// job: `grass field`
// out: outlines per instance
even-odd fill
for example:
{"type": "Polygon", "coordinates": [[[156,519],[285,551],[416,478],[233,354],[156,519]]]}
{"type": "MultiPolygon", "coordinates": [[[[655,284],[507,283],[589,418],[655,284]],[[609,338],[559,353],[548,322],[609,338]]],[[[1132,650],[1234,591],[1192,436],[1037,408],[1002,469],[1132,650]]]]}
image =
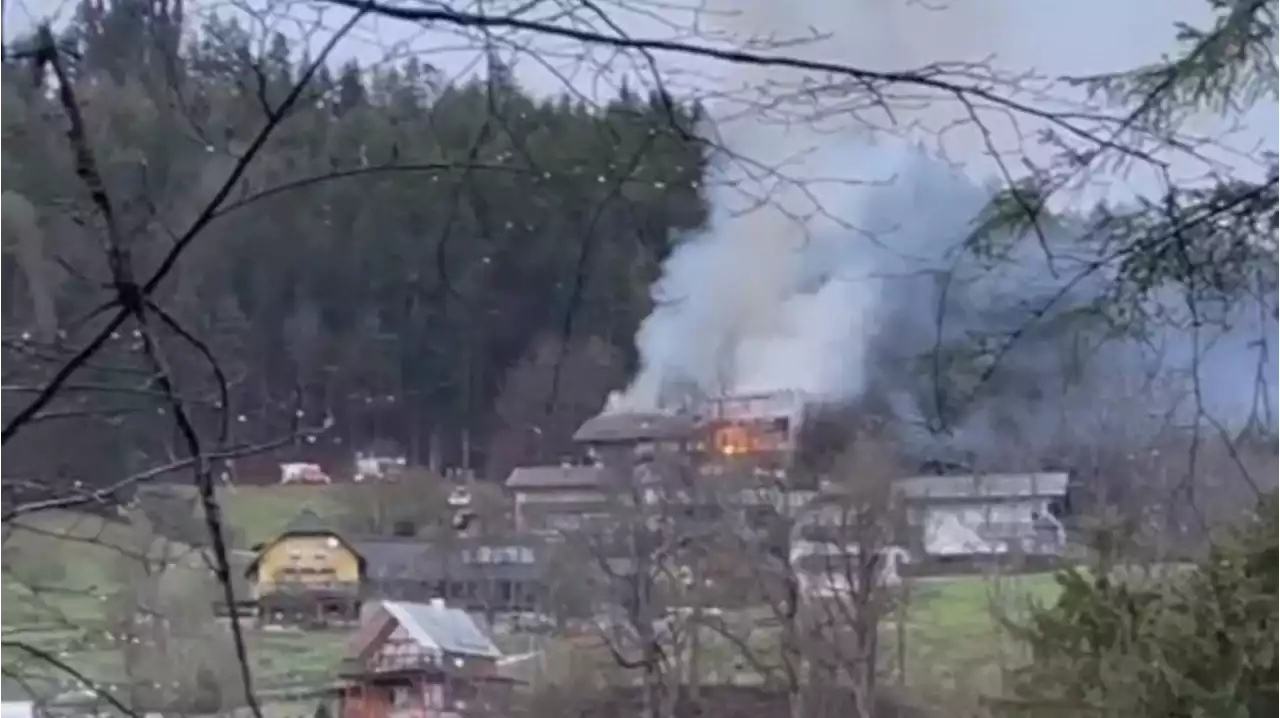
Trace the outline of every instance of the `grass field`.
{"type": "MultiPolygon", "coordinates": [[[[22,640],[54,653],[95,680],[109,684],[123,680],[120,646],[101,639],[110,629],[108,618],[119,599],[131,565],[164,566],[163,579],[182,591],[198,585],[194,595],[211,596],[209,571],[202,556],[188,547],[152,537],[123,523],[67,512],[51,512],[21,518],[6,526],[3,553],[3,627],[6,641],[22,640]]],[[[901,634],[893,622],[883,632],[882,652],[888,665],[897,666],[898,636],[905,637],[907,682],[943,691],[989,685],[1010,647],[1003,641],[992,611],[1016,612],[1033,600],[1052,600],[1058,586],[1047,574],[1000,578],[962,577],[915,582],[901,634]]],[[[245,547],[274,537],[304,506],[322,515],[336,516],[341,509],[338,487],[271,487],[226,488],[221,496],[227,523],[241,539],[239,561],[245,560],[245,547]]],[[[254,671],[261,687],[331,679],[347,636],[336,632],[291,633],[248,631],[254,671]]],[[[551,640],[538,644],[546,654],[543,663],[581,664],[583,660],[609,660],[582,643],[551,640]]],[[[703,644],[707,664],[741,664],[728,640],[708,635],[703,644]]],[[[776,640],[767,628],[748,631],[755,617],[744,615],[735,618],[749,644],[766,649],[776,640]]],[[[4,650],[3,663],[8,671],[23,663],[19,650],[4,650]]],[[[506,646],[514,653],[534,647],[517,641],[506,646]]],[[[47,669],[31,669],[28,660],[24,673],[47,674],[47,669]]]]}
{"type": "Polygon", "coordinates": [[[342,494],[354,488],[350,485],[308,486],[286,485],[230,487],[220,491],[219,498],[227,519],[228,526],[246,547],[272,539],[305,507],[323,518],[337,518],[342,510],[342,494]]]}
{"type": "MultiPolygon", "coordinates": [[[[153,537],[123,523],[71,512],[48,512],[16,518],[6,526],[3,546],[2,621],[5,641],[21,641],[60,658],[95,681],[110,685],[124,680],[121,647],[110,635],[119,602],[145,600],[124,588],[141,571],[154,571],[161,594],[174,590],[209,598],[212,575],[202,555],[183,544],[153,537]]],[[[255,674],[263,687],[331,679],[346,635],[338,633],[285,633],[248,631],[255,674]]],[[[297,512],[300,499],[273,490],[257,501],[241,492],[227,498],[228,525],[249,526],[270,515],[264,507],[284,514],[281,526],[297,512]]],[[[41,661],[25,656],[21,649],[7,648],[3,653],[3,667],[36,681],[56,674],[41,661]]],[[[203,604],[193,611],[192,622],[212,622],[211,604],[203,604]]],[[[237,569],[245,563],[243,552],[236,557],[237,569]]]]}
{"type": "MultiPolygon", "coordinates": [[[[879,659],[886,682],[897,682],[900,668],[905,670],[904,682],[916,694],[950,706],[971,705],[981,695],[999,691],[1002,664],[1011,666],[1024,657],[1003,633],[996,615],[1016,619],[1030,604],[1053,601],[1059,589],[1051,573],[999,577],[961,576],[914,582],[901,634],[896,623],[900,613],[887,618],[881,630],[879,659]],[[899,648],[905,648],[905,661],[898,661],[899,648]]],[[[722,627],[702,630],[699,640],[699,670],[704,680],[754,683],[763,680],[762,670],[780,679],[784,674],[779,647],[779,629],[772,610],[764,608],[721,615],[722,627]],[[743,659],[743,646],[752,654],[752,659],[743,659]]],[[[598,635],[584,635],[574,639],[518,636],[499,638],[499,644],[510,656],[534,651],[540,655],[520,670],[522,679],[544,678],[569,684],[599,677],[601,666],[612,667],[614,660],[598,635]]]]}
{"type": "MultiPolygon", "coordinates": [[[[908,684],[946,693],[994,689],[998,684],[1000,667],[1020,659],[1021,655],[999,624],[998,616],[1017,620],[1033,603],[1046,604],[1057,598],[1059,587],[1052,574],[1040,573],[986,578],[970,576],[918,582],[912,585],[905,611],[905,668],[908,684]]],[[[896,662],[898,631],[885,630],[886,661],[896,662]]]]}
{"type": "MultiPolygon", "coordinates": [[[[339,519],[343,512],[344,499],[363,487],[359,485],[343,484],[339,485],[272,485],[223,487],[218,490],[218,499],[225,518],[225,527],[235,545],[244,549],[273,538],[304,508],[311,510],[322,518],[339,519]]],[[[169,485],[165,489],[196,499],[194,487],[169,485]]]]}

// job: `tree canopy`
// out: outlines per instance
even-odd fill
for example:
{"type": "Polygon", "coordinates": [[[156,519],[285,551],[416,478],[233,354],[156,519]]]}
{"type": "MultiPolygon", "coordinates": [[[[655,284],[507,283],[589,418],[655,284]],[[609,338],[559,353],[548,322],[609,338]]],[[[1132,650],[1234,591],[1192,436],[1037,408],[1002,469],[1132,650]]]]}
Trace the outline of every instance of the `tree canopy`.
{"type": "MultiPolygon", "coordinates": [[[[557,403],[570,402],[578,421],[602,406],[608,387],[559,372],[508,381],[509,368],[590,346],[615,377],[625,372],[638,322],[649,309],[648,287],[670,245],[706,215],[699,187],[705,155],[691,133],[699,110],[625,89],[603,107],[567,98],[536,98],[522,89],[495,53],[485,73],[455,83],[416,58],[371,66],[321,67],[208,228],[209,236],[185,254],[156,301],[206,343],[230,382],[236,440],[256,442],[288,428],[297,411],[333,417],[335,428],[313,450],[345,457],[377,440],[391,440],[414,460],[456,465],[484,466],[487,436],[510,418],[558,414],[557,403]],[[513,381],[521,394],[495,411],[497,399],[513,381]]],[[[117,0],[84,5],[66,37],[82,102],[94,109],[90,138],[137,256],[154,266],[247,147],[254,134],[311,62],[303,48],[278,32],[263,44],[235,20],[214,18],[193,29],[180,4],[117,0]]],[[[40,120],[60,113],[55,98],[33,86],[25,63],[5,67],[5,283],[6,369],[35,376],[51,358],[70,352],[66,339],[103,299],[104,268],[94,233],[101,230],[75,176],[75,161],[56,124],[40,120]]],[[[138,471],[173,438],[149,402],[122,393],[136,384],[138,336],[118,335],[82,381],[115,386],[106,414],[88,425],[80,438],[94,466],[138,471]],[[129,414],[136,447],[96,446],[94,424],[129,414]]],[[[196,401],[217,404],[205,359],[192,354],[178,359],[196,401]]],[[[84,478],[86,465],[66,471],[84,478]]]]}

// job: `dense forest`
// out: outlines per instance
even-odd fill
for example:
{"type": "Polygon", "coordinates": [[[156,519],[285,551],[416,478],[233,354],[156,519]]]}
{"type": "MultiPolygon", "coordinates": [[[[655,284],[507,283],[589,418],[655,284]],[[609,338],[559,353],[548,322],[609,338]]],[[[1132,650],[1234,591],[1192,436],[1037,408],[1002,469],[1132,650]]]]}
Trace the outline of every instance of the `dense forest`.
{"type": "MultiPolygon", "coordinates": [[[[332,417],[333,428],[297,456],[345,465],[353,453],[393,447],[415,462],[484,468],[499,475],[516,461],[557,458],[574,423],[596,411],[634,363],[633,335],[650,306],[648,288],[670,244],[705,218],[699,187],[706,159],[691,131],[698,109],[624,89],[604,107],[573,98],[535,98],[520,87],[496,54],[468,79],[449,78],[418,60],[318,68],[238,187],[160,291],[156,302],[205,342],[229,384],[235,442],[265,441],[287,431],[298,418],[332,417]]],[[[92,110],[90,138],[139,257],[158,262],[310,64],[306,50],[278,32],[265,42],[237,22],[212,18],[198,28],[185,16],[181,1],[87,0],[64,38],[84,105],[92,110]]],[[[32,378],[70,351],[67,336],[96,323],[107,271],[54,97],[32,82],[30,66],[17,59],[4,67],[4,307],[6,384],[20,385],[24,366],[32,378]]],[[[64,405],[94,416],[31,429],[5,458],[74,440],[75,451],[58,451],[68,481],[140,470],[169,452],[174,433],[157,402],[139,394],[138,339],[125,334],[76,382],[85,389],[64,405]]],[[[219,401],[206,357],[188,349],[172,359],[210,422],[219,401]]]]}

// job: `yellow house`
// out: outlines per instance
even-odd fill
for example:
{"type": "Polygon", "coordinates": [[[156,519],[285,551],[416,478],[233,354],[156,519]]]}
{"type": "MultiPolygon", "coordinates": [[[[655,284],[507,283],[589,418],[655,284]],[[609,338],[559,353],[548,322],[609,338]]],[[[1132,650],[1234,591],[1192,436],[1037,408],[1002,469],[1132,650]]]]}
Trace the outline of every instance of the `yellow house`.
{"type": "Polygon", "coordinates": [[[259,611],[259,620],[274,622],[290,619],[353,619],[358,617],[361,584],[365,574],[365,560],[353,545],[324,523],[314,512],[304,509],[274,540],[259,547],[253,561],[246,570],[259,611]]]}

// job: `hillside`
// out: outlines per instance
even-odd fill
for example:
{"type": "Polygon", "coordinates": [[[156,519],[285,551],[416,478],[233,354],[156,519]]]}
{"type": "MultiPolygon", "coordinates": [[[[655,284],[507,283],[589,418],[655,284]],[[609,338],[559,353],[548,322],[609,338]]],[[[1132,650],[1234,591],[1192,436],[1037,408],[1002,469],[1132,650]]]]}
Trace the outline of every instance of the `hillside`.
{"type": "MultiPolygon", "coordinates": [[[[3,624],[7,640],[22,640],[54,653],[90,677],[108,684],[122,684],[129,678],[122,666],[123,646],[113,636],[123,601],[138,598],[139,575],[152,571],[160,600],[181,607],[182,620],[210,622],[211,610],[194,596],[214,596],[211,575],[200,554],[187,545],[153,536],[137,526],[72,512],[52,512],[22,518],[7,528],[4,546],[3,624]]],[[[1043,574],[991,581],[977,576],[922,582],[915,590],[905,623],[906,669],[925,684],[948,690],[967,689],[993,680],[1005,650],[992,617],[993,599],[1005,610],[1018,610],[1030,599],[1043,600],[1054,596],[1057,586],[1043,574]]],[[[221,492],[228,528],[242,540],[235,559],[240,566],[249,557],[244,546],[270,538],[304,506],[335,519],[344,508],[340,500],[351,487],[270,487],[229,488],[221,492]]],[[[248,629],[254,671],[262,687],[331,680],[345,636],[342,632],[261,631],[248,629]]],[[[547,637],[531,641],[508,635],[501,640],[513,654],[537,647],[543,651],[538,673],[550,679],[581,670],[583,659],[596,666],[610,660],[606,651],[580,639],[547,637]]],[[[749,611],[726,619],[750,645],[767,650],[776,640],[776,629],[758,627],[758,617],[749,611]]],[[[718,670],[739,671],[732,640],[707,634],[703,648],[718,670]]],[[[20,651],[6,650],[4,668],[38,676],[52,676],[51,669],[24,660],[20,651]]],[[[895,666],[899,634],[892,624],[885,627],[885,661],[895,666]]],[[[217,635],[200,633],[203,651],[225,639],[225,631],[217,635]]]]}
{"type": "MultiPolygon", "coordinates": [[[[20,517],[6,525],[3,549],[3,631],[7,642],[20,641],[60,658],[89,677],[110,686],[130,680],[123,659],[129,639],[121,627],[131,605],[143,615],[158,605],[172,620],[191,627],[191,650],[226,656],[226,632],[213,623],[212,603],[206,599],[217,594],[206,557],[186,544],[153,535],[143,526],[81,513],[58,511],[20,517]]],[[[256,675],[262,687],[329,680],[345,636],[335,633],[309,634],[250,631],[248,635],[256,675]]],[[[303,503],[322,511],[325,503],[307,504],[300,492],[280,492],[270,488],[226,492],[224,498],[228,528],[238,535],[265,537],[289,519],[303,503]]],[[[64,690],[72,687],[53,669],[15,649],[4,650],[3,666],[30,681],[57,680],[64,690]]],[[[138,669],[144,675],[186,673],[188,665],[176,660],[162,670],[151,665],[138,669]]],[[[240,577],[250,554],[239,548],[233,556],[233,575],[240,577]]],[[[186,656],[187,650],[171,649],[168,653],[186,656]]],[[[237,593],[244,594],[247,588],[238,580],[237,593]]]]}

